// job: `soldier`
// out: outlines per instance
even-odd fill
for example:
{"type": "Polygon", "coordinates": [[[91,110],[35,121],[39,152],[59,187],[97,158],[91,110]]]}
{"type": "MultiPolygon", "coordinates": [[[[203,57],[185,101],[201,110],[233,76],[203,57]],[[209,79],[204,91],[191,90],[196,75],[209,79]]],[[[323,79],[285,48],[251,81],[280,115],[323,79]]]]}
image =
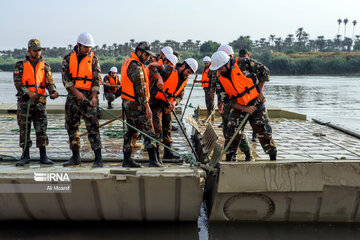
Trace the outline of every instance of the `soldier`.
{"type": "MultiPolygon", "coordinates": [[[[219,112],[222,114],[223,126],[223,134],[224,138],[226,138],[228,129],[230,114],[232,108],[232,104],[226,104],[224,100],[226,97],[226,91],[222,90],[220,82],[218,78],[216,76],[217,85],[218,105],[219,112]]],[[[251,147],[246,135],[242,133],[240,136],[241,141],[239,146],[241,151],[244,153],[246,161],[250,161],[254,159],[253,158],[251,154],[251,147]]],[[[229,59],[234,59],[234,54],[233,50],[231,46],[227,44],[222,44],[218,49],[218,51],[223,51],[231,58],[229,59]]]]}
{"type": "MultiPolygon", "coordinates": [[[[183,98],[186,84],[190,74],[196,73],[198,66],[198,64],[196,60],[192,58],[188,58],[182,64],[174,64],[177,66],[169,65],[150,65],[150,72],[151,98],[150,105],[153,112],[153,123],[157,139],[170,148],[173,141],[171,137],[172,113],[176,105],[180,103],[183,98]],[[160,79],[164,82],[163,89],[170,103],[168,103],[164,95],[155,82],[160,79]]],[[[181,157],[175,155],[165,147],[163,158],[166,159],[178,159],[181,157]]]]}
{"type": "MultiPolygon", "coordinates": [[[[268,120],[263,96],[256,86],[256,76],[246,76],[235,62],[235,60],[230,58],[224,51],[218,51],[212,55],[210,69],[218,71],[218,78],[224,91],[226,96],[225,98],[229,105],[232,106],[229,119],[227,135],[225,141],[225,146],[227,145],[247,113],[250,114],[249,121],[254,131],[255,131],[264,150],[270,156],[270,160],[276,160],[277,149],[275,143],[272,138],[272,130],[268,120]],[[256,101],[260,102],[257,107],[253,106],[256,101]]],[[[236,155],[236,151],[240,141],[240,137],[238,134],[231,144],[226,157],[226,161],[232,161],[236,155]]],[[[245,124],[241,127],[245,128],[245,124]]]]}
{"type": "MultiPolygon", "coordinates": [[[[245,75],[249,76],[252,74],[256,74],[258,80],[257,85],[258,89],[263,96],[263,90],[265,83],[269,81],[269,78],[270,72],[268,68],[259,62],[255,60],[250,58],[250,53],[245,49],[240,49],[239,52],[239,57],[235,59],[240,68],[245,75]]],[[[252,138],[252,142],[256,142],[257,137],[255,132],[253,130],[252,138]]]]}
{"type": "Polygon", "coordinates": [[[36,132],[36,145],[40,151],[40,163],[45,164],[53,164],[53,162],[47,157],[46,148],[49,142],[48,137],[46,133],[47,127],[46,98],[46,93],[45,88],[47,88],[51,98],[54,99],[58,97],[58,93],[53,79],[50,66],[42,59],[41,54],[43,49],[40,44],[40,41],[36,39],[31,39],[28,43],[28,53],[25,59],[16,63],[13,76],[15,88],[18,90],[16,95],[18,99],[17,108],[17,119],[20,131],[20,146],[23,150],[20,160],[16,162],[16,166],[23,166],[26,164],[30,163],[30,159],[29,148],[33,145],[30,137],[31,123],[32,121],[36,132]],[[27,125],[26,127],[27,110],[29,101],[30,105],[27,125]],[[27,135],[27,143],[25,146],[25,135],[27,135]],[[25,132],[27,126],[27,133],[25,132]]]}
{"type": "Polygon", "coordinates": [[[104,83],[104,95],[107,101],[108,101],[108,105],[107,109],[112,109],[113,107],[111,103],[117,98],[121,96],[121,84],[119,80],[119,78],[116,73],[117,73],[117,68],[115,67],[111,67],[108,74],[105,76],[103,81],[104,83]]]}
{"type": "Polygon", "coordinates": [[[210,81],[211,76],[209,72],[210,71],[209,66],[210,68],[211,61],[210,57],[206,56],[203,59],[204,66],[205,66],[202,72],[202,78],[201,80],[197,80],[194,82],[199,83],[201,82],[205,93],[205,100],[207,111],[207,117],[209,117],[212,112],[214,108],[214,95],[215,89],[210,86],[211,82],[210,81]]]}
{"type": "Polygon", "coordinates": [[[166,59],[166,54],[173,54],[173,49],[171,47],[167,46],[163,47],[157,57],[152,56],[149,60],[147,60],[145,64],[146,66],[152,63],[153,62],[155,62],[159,64],[164,64],[164,60],[166,59]]]}
{"type": "Polygon", "coordinates": [[[100,137],[97,105],[98,101],[99,86],[101,79],[101,72],[98,60],[90,48],[95,47],[93,38],[91,34],[83,31],[79,36],[77,40],[77,44],[74,48],[71,53],[65,56],[62,63],[62,81],[68,93],[65,106],[65,124],[69,137],[70,148],[72,151],[72,157],[62,165],[65,167],[78,165],[81,163],[80,152],[79,126],[81,117],[84,119],[88,133],[88,138],[91,144],[91,147],[95,154],[95,160],[92,168],[103,167],[101,152],[102,145],[100,137]]]}
{"type": "MultiPolygon", "coordinates": [[[[155,55],[150,51],[150,43],[143,41],[138,44],[131,56],[124,61],[121,71],[122,92],[121,97],[123,100],[123,104],[127,123],[137,128],[152,137],[155,137],[152,121],[152,112],[149,103],[150,94],[149,89],[149,78],[147,70],[144,66],[144,62],[148,60],[151,55],[155,55]]],[[[124,155],[123,167],[132,167],[136,168],[141,167],[141,164],[136,163],[131,157],[132,151],[131,141],[137,133],[137,131],[128,126],[124,139],[123,151],[124,155]]],[[[155,146],[150,138],[144,136],[144,145],[148,152],[149,157],[150,167],[163,167],[160,163],[157,157],[155,146]]],[[[162,83],[159,81],[159,87],[162,88],[162,83]]]]}

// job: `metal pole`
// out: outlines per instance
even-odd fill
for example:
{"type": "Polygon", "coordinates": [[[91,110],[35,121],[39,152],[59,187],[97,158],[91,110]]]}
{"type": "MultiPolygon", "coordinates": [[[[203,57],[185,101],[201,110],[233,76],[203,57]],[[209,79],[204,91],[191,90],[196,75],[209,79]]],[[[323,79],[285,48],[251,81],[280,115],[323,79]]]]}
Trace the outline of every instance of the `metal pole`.
{"type": "MultiPolygon", "coordinates": [[[[220,159],[221,159],[224,153],[226,153],[231,144],[234,140],[235,138],[239,133],[243,127],[246,123],[248,118],[250,115],[248,112],[242,121],[239,126],[236,130],[234,134],[228,143],[225,147],[220,159]]],[[[258,101],[256,100],[255,104],[252,106],[256,107],[258,105],[258,101]]]]}
{"type": "MultiPolygon", "coordinates": [[[[177,122],[178,122],[179,126],[181,129],[185,137],[185,138],[189,145],[198,163],[200,161],[198,156],[189,139],[188,138],[186,133],[183,127],[174,110],[172,110],[173,115],[174,115],[177,122]]],[[[168,104],[171,105],[169,101],[167,96],[163,90],[163,89],[160,90],[164,95],[168,104]]]]}
{"type": "Polygon", "coordinates": [[[198,75],[196,75],[193,81],[193,83],[188,97],[184,110],[181,117],[180,121],[182,121],[183,118],[188,104],[190,97],[194,87],[195,83],[196,80],[198,75]]]}

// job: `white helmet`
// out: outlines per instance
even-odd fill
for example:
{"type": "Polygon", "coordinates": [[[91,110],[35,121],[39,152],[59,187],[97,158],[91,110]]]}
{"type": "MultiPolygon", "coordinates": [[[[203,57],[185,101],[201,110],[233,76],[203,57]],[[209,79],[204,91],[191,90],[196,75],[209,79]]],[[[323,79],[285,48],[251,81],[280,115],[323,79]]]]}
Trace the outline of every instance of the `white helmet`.
{"type": "Polygon", "coordinates": [[[168,60],[175,66],[178,61],[178,58],[173,54],[165,54],[166,59],[168,60]]]}
{"type": "Polygon", "coordinates": [[[80,34],[77,40],[77,43],[79,43],[85,46],[90,47],[95,47],[95,44],[93,38],[91,34],[87,32],[84,32],[80,34]]]}
{"type": "Polygon", "coordinates": [[[195,74],[197,70],[198,69],[198,65],[197,61],[193,58],[187,58],[185,61],[190,67],[195,74]]]}
{"type": "Polygon", "coordinates": [[[218,51],[223,51],[228,55],[233,55],[234,53],[234,52],[231,46],[227,44],[222,44],[218,49],[218,51]]]}
{"type": "Polygon", "coordinates": [[[114,66],[110,68],[110,72],[114,72],[117,73],[117,67],[114,66]]]}
{"type": "Polygon", "coordinates": [[[169,46],[165,46],[165,47],[161,49],[161,51],[164,55],[169,54],[173,54],[173,49],[169,46]]]}
{"type": "Polygon", "coordinates": [[[203,59],[203,63],[206,63],[211,62],[211,58],[209,56],[205,56],[203,59]]]}
{"type": "Polygon", "coordinates": [[[229,62],[230,58],[224,51],[218,51],[213,54],[211,58],[211,63],[210,70],[217,70],[228,62],[229,62]]]}

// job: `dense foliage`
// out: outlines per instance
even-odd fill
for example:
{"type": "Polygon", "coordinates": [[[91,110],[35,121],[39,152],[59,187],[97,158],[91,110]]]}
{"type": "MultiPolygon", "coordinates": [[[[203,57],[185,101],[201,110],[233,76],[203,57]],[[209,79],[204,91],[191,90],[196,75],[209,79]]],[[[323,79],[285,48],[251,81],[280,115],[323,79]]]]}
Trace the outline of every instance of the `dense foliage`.
{"type": "MultiPolygon", "coordinates": [[[[283,39],[272,34],[267,38],[261,38],[258,40],[251,40],[250,36],[241,36],[237,39],[229,43],[234,49],[236,57],[240,48],[245,48],[252,52],[252,57],[262,62],[271,69],[272,74],[360,74],[360,35],[354,35],[354,31],[357,21],[353,20],[353,31],[352,38],[346,36],[346,29],[347,19],[338,19],[338,34],[332,39],[325,39],[323,35],[311,40],[309,34],[305,32],[303,28],[298,28],[295,34],[289,34],[283,39]],[[339,34],[341,23],[345,23],[344,33],[344,37],[339,34]]],[[[165,46],[171,46],[174,50],[179,52],[181,56],[180,61],[192,56],[199,61],[199,74],[203,66],[202,59],[205,55],[209,56],[216,51],[220,43],[212,41],[206,41],[202,43],[198,40],[194,41],[190,39],[184,42],[179,42],[172,40],[167,40],[163,42],[156,40],[151,43],[154,52],[160,52],[160,49],[165,46]]],[[[100,61],[101,67],[103,72],[107,72],[112,66],[121,67],[123,61],[137,45],[136,39],[130,39],[130,41],[123,44],[115,43],[111,45],[107,45],[97,46],[93,48],[100,61]]],[[[47,48],[43,53],[44,58],[51,66],[54,72],[61,71],[61,65],[62,57],[69,53],[73,47],[71,44],[66,47],[59,47],[47,48]]],[[[12,71],[16,61],[23,58],[26,54],[27,48],[0,51],[0,71],[12,71]]]]}

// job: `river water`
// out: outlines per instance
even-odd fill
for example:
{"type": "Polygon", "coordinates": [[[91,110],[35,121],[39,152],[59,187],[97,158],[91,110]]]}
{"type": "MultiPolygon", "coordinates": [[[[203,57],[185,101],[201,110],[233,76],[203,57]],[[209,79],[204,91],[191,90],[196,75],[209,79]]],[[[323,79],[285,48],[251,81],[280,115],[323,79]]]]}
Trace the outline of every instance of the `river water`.
{"type": "MultiPolygon", "coordinates": [[[[267,239],[271,240],[294,239],[306,239],[327,240],[334,239],[351,240],[360,239],[360,226],[343,224],[289,224],[285,223],[277,224],[220,223],[208,222],[203,208],[197,223],[126,223],[116,222],[78,223],[38,222],[12,222],[0,224],[0,239],[86,239],[198,239],[202,240],[209,239],[219,239],[223,240],[238,239],[267,239]]],[[[268,106],[277,106],[288,110],[306,114],[309,120],[315,118],[330,122],[360,133],[360,77],[348,76],[272,76],[270,82],[266,84],[264,91],[268,106]]],[[[11,72],[0,72],[0,88],[2,93],[0,97],[0,103],[16,103],[15,91],[11,72]]],[[[190,101],[193,106],[204,106],[204,93],[199,83],[194,88],[190,101]]],[[[59,73],[54,73],[54,79],[60,94],[66,94],[59,73]]],[[[186,87],[186,93],[183,102],[184,104],[191,89],[192,79],[186,87]]],[[[60,98],[53,101],[49,99],[48,104],[54,103],[58,104],[65,103],[65,98],[60,98]]],[[[116,99],[115,105],[119,104],[122,100],[116,99]]],[[[101,96],[100,102],[105,103],[101,96]]],[[[189,113],[194,110],[188,109],[189,113]]]]}

